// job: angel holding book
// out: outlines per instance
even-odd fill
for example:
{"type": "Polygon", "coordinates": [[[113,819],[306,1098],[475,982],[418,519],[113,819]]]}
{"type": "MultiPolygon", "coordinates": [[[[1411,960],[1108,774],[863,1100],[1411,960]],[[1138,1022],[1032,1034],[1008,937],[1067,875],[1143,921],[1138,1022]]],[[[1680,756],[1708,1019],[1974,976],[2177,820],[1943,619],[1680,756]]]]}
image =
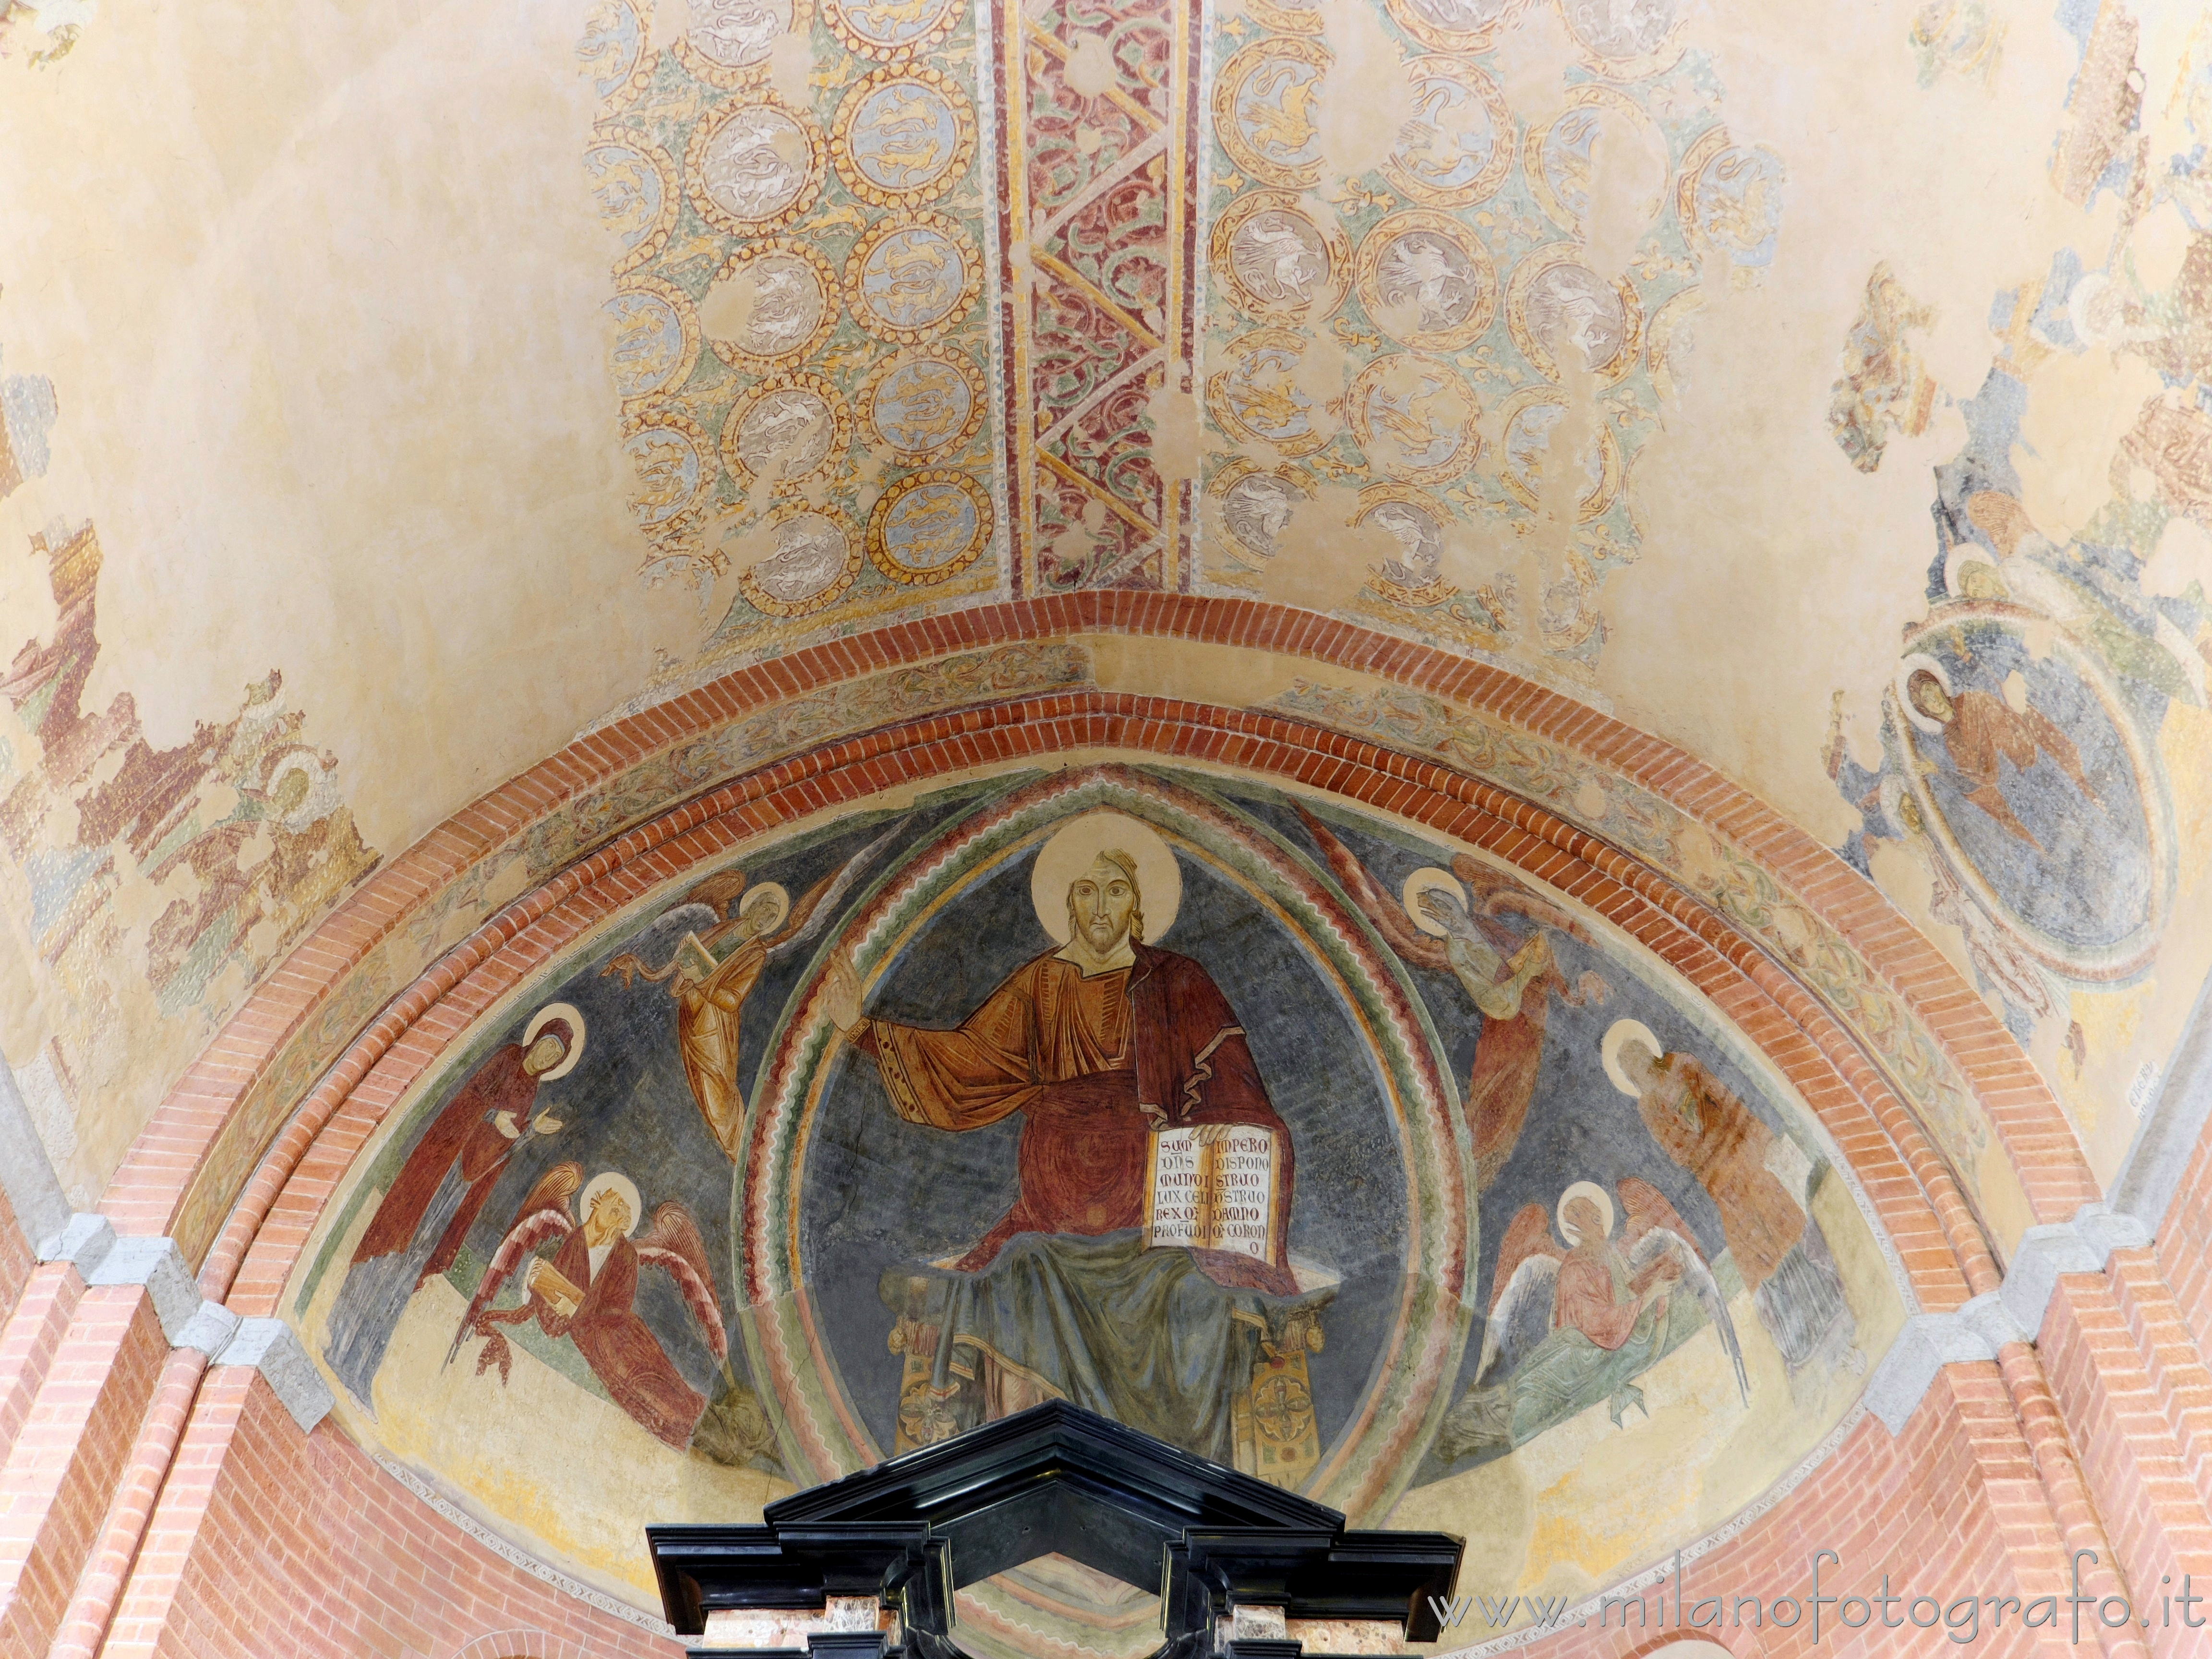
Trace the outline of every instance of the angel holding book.
{"type": "Polygon", "coordinates": [[[601,971],[602,977],[619,975],[627,989],[640,981],[667,984],[675,1004],[678,1053],[701,1118],[725,1154],[734,1161],[744,1130],[746,1104],[740,1082],[740,1022],[747,1001],[769,963],[791,957],[818,934],[864,871],[905,826],[902,818],[805,892],[794,909],[786,889],[774,882],[750,884],[743,870],[720,871],[694,885],[660,921],[686,928],[670,961],[654,969],[629,951],[617,956],[601,971]]]}
{"type": "Polygon", "coordinates": [[[708,1406],[707,1398],[689,1383],[635,1305],[641,1269],[665,1272],[675,1283],[709,1353],[727,1371],[727,1336],[702,1241],[689,1210],[673,1200],[658,1206],[643,1233],[636,1231],[642,1206],[635,1185],[619,1172],[607,1170],[582,1183],[580,1164],[556,1164],[532,1189],[499,1246],[455,1334],[447,1364],[472,1334],[485,1339],[476,1374],[496,1365],[503,1384],[509,1376],[513,1356],[500,1326],[535,1322],[548,1337],[572,1341],[613,1402],[655,1437],[678,1451],[687,1449],[708,1406]],[[520,1307],[501,1309],[494,1304],[518,1270],[526,1298],[520,1307]],[[570,1210],[580,1184],[580,1203],[570,1210]],[[550,1255],[540,1252],[557,1239],[550,1255]]]}
{"type": "Polygon", "coordinates": [[[1601,975],[1584,970],[1571,986],[1550,944],[1553,932],[1589,945],[1589,932],[1571,914],[1510,877],[1462,853],[1452,858],[1450,870],[1419,869],[1406,881],[1401,899],[1394,899],[1348,847],[1303,806],[1298,813],[1334,877],[1395,952],[1410,968],[1454,975],[1483,1018],[1463,1095],[1479,1191],[1488,1190],[1517,1146],[1539,1078],[1551,999],[1575,1007],[1604,1001],[1609,988],[1601,975]],[[1510,915],[1534,926],[1524,933],[1505,921],[1510,915]]]}
{"type": "Polygon", "coordinates": [[[1748,1404],[1749,1379],[1726,1299],[1687,1224],[1656,1186],[1628,1176],[1614,1184],[1626,1221],[1616,1238],[1614,1199],[1592,1181],[1576,1181],[1559,1197],[1556,1218],[1562,1248],[1542,1205],[1526,1204],[1514,1218],[1501,1243],[1474,1383],[1446,1415],[1437,1442],[1437,1454],[1448,1462],[1487,1449],[1505,1450],[1601,1401],[1618,1427],[1630,1407],[1648,1411],[1635,1379],[1703,1323],[1711,1322],[1731,1364],[1740,1399],[1748,1404]]]}

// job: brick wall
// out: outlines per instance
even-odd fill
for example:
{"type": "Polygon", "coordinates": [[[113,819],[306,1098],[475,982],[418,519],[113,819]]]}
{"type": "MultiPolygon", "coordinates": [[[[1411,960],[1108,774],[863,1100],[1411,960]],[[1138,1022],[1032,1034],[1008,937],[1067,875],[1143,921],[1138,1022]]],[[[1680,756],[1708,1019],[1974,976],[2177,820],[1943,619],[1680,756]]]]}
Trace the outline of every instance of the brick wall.
{"type": "Polygon", "coordinates": [[[14,1308],[36,1264],[32,1246],[17,1223],[4,1191],[0,1191],[0,1320],[14,1308]]]}
{"type": "Polygon", "coordinates": [[[591,1654],[593,1659],[672,1659],[682,1648],[565,1594],[488,1550],[398,1484],[329,1422],[304,1436],[256,1370],[233,1366],[209,1372],[102,1652],[111,1659],[200,1659],[200,1656],[375,1656],[377,1659],[450,1659],[465,1650],[484,1656],[591,1654]]]}

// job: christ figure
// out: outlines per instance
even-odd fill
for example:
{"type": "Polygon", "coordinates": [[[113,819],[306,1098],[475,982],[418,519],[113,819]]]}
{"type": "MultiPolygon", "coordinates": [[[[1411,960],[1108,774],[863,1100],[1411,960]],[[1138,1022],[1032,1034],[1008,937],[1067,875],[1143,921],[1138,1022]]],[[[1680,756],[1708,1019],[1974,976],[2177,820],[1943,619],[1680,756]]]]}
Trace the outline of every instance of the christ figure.
{"type": "MultiPolygon", "coordinates": [[[[1316,1297],[1302,1294],[1285,1248],[1292,1193],[1294,1152],[1229,1002],[1198,961],[1144,944],[1136,860],[1108,849],[1073,878],[1067,891],[1070,941],[1021,965],[955,1030],[927,1030],[864,1015],[858,975],[841,956],[830,966],[829,1012],[854,1047],[874,1061],[894,1109],[908,1122],[955,1133],[1021,1115],[1018,1197],[968,1249],[942,1264],[886,1275],[884,1288],[905,1340],[930,1348],[939,1405],[919,1438],[932,1438],[1058,1396],[1218,1461],[1231,1461],[1233,1399],[1249,1382],[1254,1345],[1316,1297]],[[1188,1125],[1212,1142],[1243,1125],[1273,1135],[1275,1225],[1273,1259],[1146,1243],[1148,1154],[1156,1133],[1188,1125]]],[[[902,1401],[902,1416],[931,1405],[902,1401]]]]}

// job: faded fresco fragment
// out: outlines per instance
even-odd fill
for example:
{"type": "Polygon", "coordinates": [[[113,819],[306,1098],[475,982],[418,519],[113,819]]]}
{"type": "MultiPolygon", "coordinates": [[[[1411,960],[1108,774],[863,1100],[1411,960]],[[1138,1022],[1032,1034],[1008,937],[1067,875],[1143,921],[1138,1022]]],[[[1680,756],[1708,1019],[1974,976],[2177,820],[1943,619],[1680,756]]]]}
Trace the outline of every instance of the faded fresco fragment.
{"type": "MultiPolygon", "coordinates": [[[[5,900],[27,947],[46,1039],[26,1071],[52,1155],[66,1168],[77,1148],[74,1122],[86,1101],[108,1087],[131,1042],[143,1048],[164,1025],[195,1046],[300,937],[376,865],[337,787],[336,757],[306,741],[307,713],[283,708],[279,673],[246,688],[240,708],[222,724],[198,723],[185,744],[157,750],[145,738],[132,696],[120,693],[102,710],[81,705],[98,651],[96,600],[103,560],[95,532],[88,525],[32,537],[30,556],[46,559],[58,620],[52,639],[26,641],[0,676],[9,722],[0,728],[0,848],[6,851],[5,900]]],[[[104,1180],[121,1146],[88,1149],[104,1180]]],[[[107,1114],[108,1132],[135,1129],[135,1116],[107,1114]]]]}
{"type": "Polygon", "coordinates": [[[1635,560],[1643,534],[1631,485],[1638,458],[1686,363],[1703,285],[1756,283],[1774,257],[1785,180],[1779,157],[1733,136],[1720,120],[1722,93],[1704,56],[1689,47],[1684,8],[1559,5],[1565,111],[1537,123],[1517,116],[1503,90],[1528,9],[1361,0],[1350,8],[1249,7],[1219,24],[1201,193],[1208,222],[1203,379],[1207,416],[1202,580],[1224,591],[1287,592],[1279,572],[1293,563],[1348,562],[1330,606],[1466,651],[1515,653],[1587,684],[1607,629],[1598,597],[1607,571],[1635,560]],[[1393,142],[1358,143],[1359,111],[1382,103],[1407,111],[1393,142]]]}
{"type": "MultiPolygon", "coordinates": [[[[1978,985],[2051,1077],[2099,1167],[2112,1167],[2154,1085],[2162,1055],[2143,1019],[2165,979],[2193,987],[2207,969],[2197,927],[2178,928],[2196,884],[2185,880],[2207,776],[2206,676],[2212,645],[2204,527],[2212,522],[2212,424],[2202,405],[2212,391],[2212,221],[2203,216],[2205,64],[2187,53],[2156,109],[2145,109],[2135,21],[2111,4],[2066,15],[2082,58],[2053,151],[2052,187],[2087,208],[2106,195],[2123,204],[2102,266],[2069,247],[1990,307],[1999,349],[1978,392],[1960,403],[1966,445],[1936,472],[1925,617],[1906,625],[1893,678],[1881,701],[1879,762],[1863,763],[1844,737],[1841,692],[1826,753],[1829,773],[1863,819],[1841,851],[1957,943],[1978,985]],[[2156,386],[2108,452],[2045,453],[2060,423],[2033,427],[2069,363],[2135,367],[2156,386]],[[2102,504],[2069,508],[2051,478],[2067,469],[2108,480],[2102,504]]],[[[1902,404],[1936,394],[1902,336],[1924,318],[1877,266],[1838,392],[1837,440],[1865,471],[1902,404]]]]}
{"type": "MultiPolygon", "coordinates": [[[[522,1529],[527,1542],[612,1591],[647,1601],[626,1507],[606,1498],[606,1457],[669,1516],[744,1516],[772,1498],[1051,1399],[1067,1399],[1379,1523],[1448,1525],[1489,1540],[1464,1589],[1516,1589],[1536,1532],[1585,1535],[1565,1569],[1595,1585],[1692,1539],[1793,1473],[1841,1419],[1904,1314],[1893,1266],[1817,1131],[1707,1006],[1589,915],[1463,851],[1237,777],[1096,766],[961,782],[885,810],[856,809],[647,901],[514,993],[391,1123],[328,1218],[287,1303],[357,1433],[522,1529]],[[1618,1536],[1551,1467],[1600,1443],[1664,1494],[1655,1526],[1618,1536]],[[602,1425],[604,1454],[550,1457],[532,1425],[549,1417],[602,1425]],[[1686,1435],[1729,1458],[1731,1480],[1690,1481],[1674,1450],[1686,1435]]],[[[1109,1638],[1132,1617],[1124,1588],[1042,1562],[963,1593],[963,1630],[991,1653],[1109,1638]]]]}

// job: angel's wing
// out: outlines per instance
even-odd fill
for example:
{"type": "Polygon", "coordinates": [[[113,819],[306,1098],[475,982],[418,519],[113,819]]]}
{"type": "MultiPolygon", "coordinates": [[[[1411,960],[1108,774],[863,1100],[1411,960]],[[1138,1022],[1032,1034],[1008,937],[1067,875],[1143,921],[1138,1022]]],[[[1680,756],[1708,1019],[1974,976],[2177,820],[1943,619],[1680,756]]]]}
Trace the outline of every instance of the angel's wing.
{"type": "Polygon", "coordinates": [[[1626,1176],[1615,1184],[1627,1220],[1621,1241],[1633,1273],[1662,1256],[1671,1256],[1678,1267],[1682,1281],[1696,1297],[1721,1337],[1735,1371],[1741,1395],[1747,1404],[1749,1383],[1739,1340],[1718,1287],[1694,1241],[1695,1234],[1656,1187],[1635,1176],[1626,1176]]]}
{"type": "Polygon", "coordinates": [[[481,1316],[495,1299],[517,1265],[540,1244],[551,1238],[565,1236],[576,1224],[568,1206],[581,1181],[581,1166],[573,1161],[555,1164],[538,1181],[524,1200],[489,1264],[462,1320],[447,1358],[448,1364],[481,1316]]]}
{"type": "Polygon", "coordinates": [[[731,869],[716,872],[696,884],[684,895],[684,905],[703,905],[711,910],[718,922],[727,914],[729,904],[742,893],[749,881],[743,870],[731,869]]]}
{"type": "Polygon", "coordinates": [[[1533,1203],[1524,1205],[1510,1223],[1504,1237],[1493,1277],[1490,1309],[1493,1314],[1522,1261],[1530,1255],[1540,1254],[1557,1259],[1562,1253],[1551,1235],[1548,1213],[1542,1206],[1533,1203]]]}
{"type": "Polygon", "coordinates": [[[1486,1321],[1482,1350],[1476,1373],[1475,1388],[1486,1388],[1510,1373],[1518,1363],[1550,1333],[1560,1258],[1540,1251],[1522,1260],[1486,1321]]]}
{"type": "Polygon", "coordinates": [[[727,1358],[727,1336],[703,1244],[693,1218],[682,1203],[672,1200],[655,1207],[651,1224],[633,1241],[641,1261],[666,1271],[676,1284],[717,1364],[727,1358]]]}
{"type": "Polygon", "coordinates": [[[1641,1236],[1655,1229],[1668,1231],[1685,1242],[1694,1240],[1696,1235],[1661,1191],[1652,1184],[1636,1176],[1624,1176],[1615,1185],[1626,1220],[1621,1242],[1622,1249],[1632,1251],[1641,1236]]]}
{"type": "Polygon", "coordinates": [[[1587,943],[1590,936],[1580,922],[1562,908],[1544,898],[1517,880],[1462,853],[1454,855],[1451,865],[1452,872],[1468,889],[1474,913],[1489,916],[1511,911],[1587,943]]]}
{"type": "Polygon", "coordinates": [[[1408,966],[1436,972],[1452,972],[1443,940],[1430,937],[1415,927],[1397,899],[1380,888],[1357,858],[1328,829],[1301,805],[1297,806],[1298,816],[1322,853],[1332,875],[1395,951],[1408,966]]]}
{"type": "Polygon", "coordinates": [[[793,953],[814,938],[837,912],[846,896],[870,866],[902,835],[911,816],[901,817],[848,860],[833,875],[814,884],[793,908],[780,935],[771,943],[768,954],[770,960],[779,960],[793,953]]]}

